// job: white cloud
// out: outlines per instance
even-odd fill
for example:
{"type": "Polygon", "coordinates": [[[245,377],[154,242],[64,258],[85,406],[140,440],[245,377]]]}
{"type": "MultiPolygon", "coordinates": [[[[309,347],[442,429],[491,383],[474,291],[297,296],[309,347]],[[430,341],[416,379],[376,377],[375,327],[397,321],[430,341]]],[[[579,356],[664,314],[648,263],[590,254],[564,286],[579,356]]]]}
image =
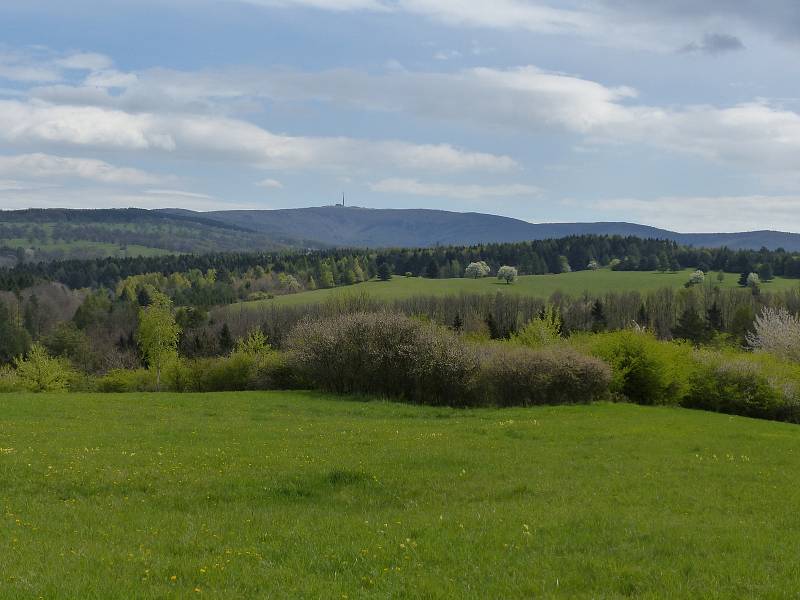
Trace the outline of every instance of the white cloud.
{"type": "Polygon", "coordinates": [[[83,85],[90,87],[104,88],[126,88],[134,86],[138,82],[138,77],[134,74],[121,72],[111,69],[95,71],[88,75],[83,85]]]}
{"type": "Polygon", "coordinates": [[[41,63],[24,54],[8,52],[0,52],[0,79],[4,79],[12,81],[30,83],[42,83],[59,81],[61,78],[61,70],[51,64],[41,63]]]}
{"type": "MultiPolygon", "coordinates": [[[[657,2],[622,2],[618,0],[591,0],[575,3],[535,0],[499,0],[483,1],[451,0],[227,0],[272,8],[304,7],[340,12],[351,11],[393,12],[410,14],[453,27],[527,31],[532,33],[577,36],[598,44],[619,47],[630,47],[669,52],[695,38],[711,25],[718,22],[725,11],[673,10],[667,7],[660,9],[657,2]],[[642,9],[638,4],[648,5],[642,9]]],[[[739,25],[741,20],[735,9],[723,15],[725,24],[739,25]]]]}
{"type": "Polygon", "coordinates": [[[86,79],[95,85],[38,87],[31,93],[51,102],[36,104],[7,101],[0,125],[8,124],[0,139],[31,138],[44,142],[79,144],[161,150],[180,155],[193,151],[215,159],[235,158],[258,166],[278,168],[392,166],[404,169],[457,170],[461,169],[506,170],[517,166],[510,157],[468,152],[445,145],[416,145],[405,142],[377,142],[347,138],[318,138],[275,135],[240,119],[222,117],[218,113],[255,100],[328,102],[355,109],[410,114],[436,121],[455,121],[472,128],[500,129],[534,135],[546,129],[580,135],[582,148],[592,148],[603,142],[643,144],[746,169],[770,181],[779,181],[800,165],[800,114],[763,100],[722,107],[709,105],[665,107],[638,104],[636,90],[628,86],[610,86],[574,75],[546,71],[533,65],[506,69],[476,68],[447,73],[390,70],[380,75],[345,68],[312,73],[283,70],[246,69],[188,72],[157,69],[136,73],[96,72],[86,79]],[[102,86],[120,86],[121,93],[112,95],[102,86]],[[189,116],[200,111],[207,116],[189,116]]]}
{"type": "Polygon", "coordinates": [[[14,100],[0,100],[0,140],[17,145],[37,145],[75,146],[102,149],[149,150],[192,159],[242,161],[257,167],[280,169],[307,168],[368,168],[377,166],[438,171],[480,170],[485,171],[505,171],[516,168],[517,164],[510,157],[462,150],[446,144],[416,144],[400,141],[372,141],[341,137],[337,138],[298,137],[274,134],[246,121],[223,117],[180,114],[129,113],[124,111],[93,106],[62,106],[36,102],[25,103],[14,100]]]}
{"type": "Polygon", "coordinates": [[[268,178],[259,181],[254,185],[265,188],[270,189],[281,189],[284,187],[282,183],[275,179],[268,178]]]}
{"type": "Polygon", "coordinates": [[[434,58],[440,61],[447,61],[452,59],[456,59],[462,57],[462,53],[458,51],[454,50],[442,50],[435,53],[434,58]]]}
{"type": "Polygon", "coordinates": [[[147,194],[159,196],[165,196],[182,198],[210,200],[214,198],[207,194],[187,191],[166,189],[149,189],[144,192],[147,194]]]}
{"type": "MultiPolygon", "coordinates": [[[[730,42],[742,32],[759,35],[765,34],[773,40],[795,42],[799,39],[800,4],[795,0],[704,0],[698,1],[680,0],[436,0],[227,0],[233,2],[273,8],[303,7],[339,12],[346,11],[396,12],[410,14],[452,27],[527,31],[540,34],[555,34],[581,38],[596,44],[614,47],[637,48],[670,53],[680,48],[693,47],[692,41],[703,38],[711,31],[730,42]]],[[[712,44],[695,42],[699,50],[719,48],[712,40],[712,44]]],[[[732,49],[740,46],[734,42],[727,45],[732,49]]]]}
{"type": "Polygon", "coordinates": [[[227,209],[255,209],[264,208],[262,204],[237,202],[222,202],[202,194],[189,194],[177,192],[172,194],[122,193],[117,189],[105,187],[87,188],[59,188],[56,194],[50,189],[27,187],[5,190],[0,181],[0,206],[7,210],[31,208],[126,208],[131,207],[152,209],[163,208],[168,205],[172,208],[181,208],[204,211],[227,209]]]}
{"type": "Polygon", "coordinates": [[[410,114],[438,121],[456,121],[472,128],[501,129],[530,135],[546,130],[582,135],[581,149],[590,150],[603,142],[642,144],[693,155],[756,172],[782,172],[800,167],[800,114],[763,100],[724,107],[705,105],[664,108],[637,103],[638,91],[628,86],[609,86],[573,75],[545,71],[532,65],[506,69],[475,68],[449,73],[412,72],[405,70],[374,74],[347,69],[310,73],[292,71],[242,70],[193,73],[160,71],[141,74],[138,85],[119,98],[123,104],[137,98],[171,98],[171,103],[209,104],[221,99],[261,98],[285,102],[308,101],[330,102],[353,109],[410,114]]]}
{"type": "Polygon", "coordinates": [[[618,198],[589,203],[591,209],[600,210],[612,220],[616,214],[622,220],[637,222],[682,232],[691,233],[751,231],[763,229],[779,229],[783,231],[800,231],[800,196],[784,195],[751,195],[747,196],[713,196],[663,197],[652,200],[633,198],[618,198]]]}
{"type": "Polygon", "coordinates": [[[345,11],[360,10],[383,11],[388,10],[388,7],[384,0],[234,0],[232,1],[267,7],[303,7],[321,9],[333,11],[345,11]]]}
{"type": "MultiPolygon", "coordinates": [[[[33,189],[35,186],[29,183],[21,181],[15,180],[4,179],[0,179],[0,192],[15,192],[33,189]]],[[[6,208],[5,206],[2,208],[6,208]]]]}
{"type": "Polygon", "coordinates": [[[0,52],[0,78],[23,83],[49,83],[63,81],[65,71],[92,71],[104,69],[109,69],[112,65],[112,61],[104,55],[93,53],[80,53],[63,56],[58,56],[41,49],[37,51],[31,50],[24,52],[0,52]]]}
{"type": "Polygon", "coordinates": [[[530,197],[539,195],[541,190],[535,186],[520,184],[490,185],[479,185],[421,182],[415,179],[389,178],[377,182],[370,185],[370,190],[378,192],[422,196],[433,198],[444,198],[470,201],[475,200],[505,198],[524,196],[530,197]]]}
{"type": "Polygon", "coordinates": [[[52,61],[57,65],[66,69],[75,70],[97,71],[111,68],[114,62],[106,55],[95,53],[75,53],[52,61]]]}
{"type": "Polygon", "coordinates": [[[104,183],[135,185],[144,185],[156,183],[162,178],[137,169],[120,167],[115,166],[101,160],[55,156],[41,153],[28,154],[11,156],[0,156],[0,175],[39,179],[68,178],[77,178],[104,183]]]}

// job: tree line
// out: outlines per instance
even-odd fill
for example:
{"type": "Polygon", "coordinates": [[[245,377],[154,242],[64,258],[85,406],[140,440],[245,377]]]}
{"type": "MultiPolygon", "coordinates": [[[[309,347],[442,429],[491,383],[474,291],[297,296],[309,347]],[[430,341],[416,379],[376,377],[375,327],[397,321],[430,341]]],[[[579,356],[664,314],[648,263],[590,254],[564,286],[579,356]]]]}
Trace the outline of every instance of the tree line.
{"type": "Polygon", "coordinates": [[[603,267],[631,271],[677,270],[687,268],[748,274],[757,272],[764,281],[776,276],[800,277],[800,254],[782,250],[733,250],[726,248],[698,248],[680,245],[672,241],[632,237],[586,235],[526,242],[481,244],[469,246],[441,246],[428,248],[297,250],[262,252],[221,252],[143,257],[113,257],[88,260],[68,260],[20,264],[0,269],[0,289],[12,291],[28,287],[37,281],[52,281],[62,283],[72,288],[113,288],[125,278],[151,273],[167,276],[193,270],[216,271],[219,279],[240,278],[256,269],[275,275],[291,275],[301,290],[346,285],[377,276],[382,264],[392,274],[434,278],[464,277],[466,267],[473,262],[484,261],[495,273],[502,265],[513,265],[521,275],[560,273],[603,267]]]}

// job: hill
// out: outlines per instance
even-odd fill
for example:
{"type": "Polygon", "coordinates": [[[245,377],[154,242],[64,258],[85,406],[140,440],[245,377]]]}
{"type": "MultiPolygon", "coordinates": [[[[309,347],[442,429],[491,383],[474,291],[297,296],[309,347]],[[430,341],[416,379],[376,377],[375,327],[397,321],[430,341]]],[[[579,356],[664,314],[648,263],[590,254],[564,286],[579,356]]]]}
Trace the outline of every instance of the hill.
{"type": "Polygon", "coordinates": [[[524,241],[565,237],[573,235],[619,235],[672,240],[681,244],[702,247],[727,247],[733,249],[783,248],[792,251],[800,251],[800,234],[771,231],[761,231],[734,233],[680,233],[648,226],[622,222],[572,223],[532,223],[512,218],[480,213],[462,213],[422,209],[369,209],[354,207],[328,206],[296,209],[217,211],[204,213],[168,210],[170,214],[190,215],[263,233],[274,238],[314,240],[321,245],[361,247],[426,247],[438,245],[470,245],[479,243],[524,241]]]}
{"type": "Polygon", "coordinates": [[[201,213],[174,213],[136,209],[108,209],[86,210],[54,209],[30,209],[15,211],[0,211],[0,265],[15,264],[20,258],[29,261],[136,256],[149,256],[174,253],[199,253],[224,251],[273,250],[298,244],[279,235],[269,235],[217,220],[206,218],[201,213]]]}
{"type": "Polygon", "coordinates": [[[514,242],[560,238],[576,235],[618,235],[671,240],[683,245],[738,249],[783,248],[790,251],[800,251],[800,234],[769,231],[730,233],[686,234],[626,222],[537,224],[496,215],[421,209],[369,209],[353,207],[328,206],[324,207],[273,210],[196,212],[176,209],[147,210],[141,209],[97,209],[93,210],[39,209],[0,212],[0,266],[13,265],[21,259],[31,262],[52,260],[156,255],[160,254],[279,250],[287,248],[360,247],[364,248],[458,246],[498,242],[514,242]]]}
{"type": "Polygon", "coordinates": [[[3,434],[0,456],[6,552],[0,553],[3,597],[148,598],[361,597],[493,598],[688,597],[741,598],[791,598],[800,587],[800,573],[791,559],[800,549],[800,515],[786,508],[797,505],[800,429],[793,425],[681,409],[612,404],[505,409],[460,410],[375,402],[303,392],[209,394],[3,395],[3,434]]]}

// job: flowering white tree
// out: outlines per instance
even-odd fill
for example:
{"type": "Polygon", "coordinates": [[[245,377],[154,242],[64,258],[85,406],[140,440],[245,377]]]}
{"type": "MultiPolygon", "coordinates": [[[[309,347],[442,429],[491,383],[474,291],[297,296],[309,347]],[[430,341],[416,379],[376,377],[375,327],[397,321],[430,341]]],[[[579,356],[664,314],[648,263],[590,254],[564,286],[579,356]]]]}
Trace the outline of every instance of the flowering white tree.
{"type": "Polygon", "coordinates": [[[766,307],[756,319],[754,325],[754,331],[747,334],[747,343],[751,348],[767,352],[795,361],[800,361],[800,319],[785,308],[772,308],[766,307]]]}
{"type": "Polygon", "coordinates": [[[587,269],[595,271],[600,269],[602,267],[601,266],[596,259],[591,259],[587,265],[587,269]]]}
{"type": "Polygon", "coordinates": [[[758,288],[761,282],[758,273],[750,273],[747,278],[746,283],[747,287],[752,288],[758,288]]]}
{"type": "Polygon", "coordinates": [[[477,262],[473,262],[468,265],[465,271],[465,276],[470,278],[474,278],[485,277],[489,275],[491,270],[487,263],[483,261],[479,261],[477,262]]]}
{"type": "Polygon", "coordinates": [[[506,281],[507,284],[509,284],[516,280],[518,275],[518,271],[515,267],[511,266],[502,266],[498,271],[497,275],[497,279],[506,281]]]}
{"type": "Polygon", "coordinates": [[[689,286],[694,285],[702,284],[705,280],[705,273],[701,270],[697,270],[692,273],[688,282],[689,286]]]}

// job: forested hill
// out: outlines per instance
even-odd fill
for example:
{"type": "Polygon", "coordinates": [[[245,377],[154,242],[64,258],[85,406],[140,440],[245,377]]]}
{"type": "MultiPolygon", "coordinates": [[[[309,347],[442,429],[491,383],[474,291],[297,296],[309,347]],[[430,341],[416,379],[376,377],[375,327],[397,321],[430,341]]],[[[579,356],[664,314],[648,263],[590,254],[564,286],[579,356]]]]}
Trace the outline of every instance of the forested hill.
{"type": "Polygon", "coordinates": [[[614,235],[669,240],[685,246],[738,249],[782,248],[791,252],[800,251],[800,234],[766,231],[739,233],[683,234],[626,222],[536,224],[497,215],[416,209],[406,210],[330,206],[325,207],[273,210],[196,212],[183,210],[103,209],[93,210],[37,209],[0,212],[0,267],[33,262],[76,259],[119,258],[168,254],[268,251],[336,247],[381,248],[422,248],[440,246],[467,246],[490,243],[510,243],[589,235],[614,235]]]}
{"type": "Polygon", "coordinates": [[[322,207],[274,210],[194,212],[188,211],[164,211],[172,214],[191,215],[257,231],[272,237],[313,240],[322,245],[360,247],[427,247],[439,245],[469,245],[483,243],[527,241],[560,238],[575,235],[619,235],[672,240],[680,244],[711,248],[722,247],[737,249],[783,248],[790,251],[800,251],[800,234],[769,231],[734,233],[710,233],[684,234],[642,225],[622,222],[536,224],[497,215],[418,209],[369,209],[353,207],[328,206],[322,207]]]}
{"type": "Polygon", "coordinates": [[[136,209],[108,209],[86,210],[54,209],[31,209],[14,211],[0,211],[0,266],[8,266],[23,262],[34,262],[64,259],[89,259],[111,257],[151,256],[163,254],[235,251],[275,250],[303,245],[300,241],[286,239],[280,235],[270,235],[208,218],[200,213],[175,214],[167,212],[136,209]]]}

